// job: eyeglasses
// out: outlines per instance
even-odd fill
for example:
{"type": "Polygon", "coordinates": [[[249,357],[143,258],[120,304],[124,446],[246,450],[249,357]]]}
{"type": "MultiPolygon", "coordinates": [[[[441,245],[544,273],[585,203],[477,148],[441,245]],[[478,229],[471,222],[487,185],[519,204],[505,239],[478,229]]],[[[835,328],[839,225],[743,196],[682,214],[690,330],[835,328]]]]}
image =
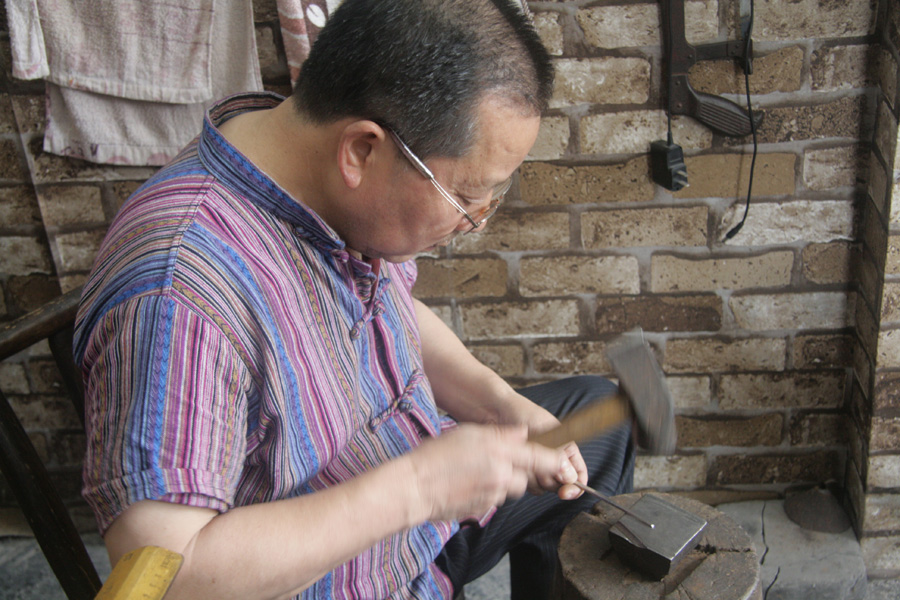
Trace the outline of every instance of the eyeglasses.
{"type": "Polygon", "coordinates": [[[442,196],[446,200],[460,213],[465,217],[471,227],[464,233],[469,233],[478,228],[494,215],[505,195],[511,187],[512,177],[493,187],[490,203],[474,215],[470,215],[448,191],[436,181],[434,175],[422,160],[418,158],[396,132],[389,128],[385,127],[402,153],[421,174],[428,179],[442,196]]]}

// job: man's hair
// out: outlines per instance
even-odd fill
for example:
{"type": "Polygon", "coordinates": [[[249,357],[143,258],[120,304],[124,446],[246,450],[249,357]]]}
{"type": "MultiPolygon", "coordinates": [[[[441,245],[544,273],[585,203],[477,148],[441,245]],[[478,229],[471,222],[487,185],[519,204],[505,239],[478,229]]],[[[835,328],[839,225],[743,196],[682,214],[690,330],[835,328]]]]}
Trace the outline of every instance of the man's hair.
{"type": "Polygon", "coordinates": [[[478,104],[490,93],[519,105],[525,114],[539,114],[545,109],[552,92],[554,74],[550,58],[531,22],[516,0],[345,0],[330,18],[318,36],[296,82],[293,95],[296,108],[314,123],[325,124],[347,117],[369,119],[394,130],[420,157],[439,156],[458,157],[466,153],[474,142],[478,104]]]}

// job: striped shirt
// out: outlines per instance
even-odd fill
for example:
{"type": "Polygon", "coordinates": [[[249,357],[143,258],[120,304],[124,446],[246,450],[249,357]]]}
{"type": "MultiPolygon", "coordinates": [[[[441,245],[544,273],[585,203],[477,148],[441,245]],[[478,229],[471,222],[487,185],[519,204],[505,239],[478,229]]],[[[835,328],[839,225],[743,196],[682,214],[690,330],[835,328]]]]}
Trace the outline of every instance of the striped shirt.
{"type": "MultiPolygon", "coordinates": [[[[422,364],[416,317],[410,291],[416,276],[415,264],[368,263],[354,258],[331,228],[262,173],[222,137],[215,127],[241,112],[273,107],[282,99],[274,94],[256,93],[229,98],[210,109],[200,136],[126,201],[105,238],[84,291],[76,327],[75,352],[86,383],[87,448],[83,494],[95,512],[102,532],[129,505],[148,498],[225,511],[233,507],[308,494],[351,478],[404,453],[449,425],[439,416],[422,364]]],[[[326,575],[303,593],[304,598],[449,598],[452,592],[448,579],[432,562],[459,524],[435,521],[392,536],[326,575]]]]}

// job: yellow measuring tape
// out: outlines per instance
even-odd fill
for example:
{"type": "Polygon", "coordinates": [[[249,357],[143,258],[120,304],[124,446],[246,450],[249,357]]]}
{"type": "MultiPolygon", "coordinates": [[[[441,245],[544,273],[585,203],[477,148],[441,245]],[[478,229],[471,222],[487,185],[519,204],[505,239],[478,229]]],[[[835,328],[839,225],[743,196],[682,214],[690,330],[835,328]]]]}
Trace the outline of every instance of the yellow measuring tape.
{"type": "Polygon", "coordinates": [[[117,563],[94,600],[162,600],[172,581],[180,569],[183,559],[181,554],[157,546],[146,546],[125,554],[117,563]]]}

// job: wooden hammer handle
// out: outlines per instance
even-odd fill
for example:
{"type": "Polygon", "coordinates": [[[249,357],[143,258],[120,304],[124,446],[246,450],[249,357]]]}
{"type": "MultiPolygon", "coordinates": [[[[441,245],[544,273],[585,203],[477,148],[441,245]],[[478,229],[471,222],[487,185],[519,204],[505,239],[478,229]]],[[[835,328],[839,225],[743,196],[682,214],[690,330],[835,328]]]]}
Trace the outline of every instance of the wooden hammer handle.
{"type": "Polygon", "coordinates": [[[616,394],[593,403],[589,406],[565,417],[559,426],[555,428],[532,437],[532,441],[551,448],[557,448],[571,441],[578,443],[595,436],[605,430],[620,424],[631,416],[630,402],[623,394],[616,394]]]}

